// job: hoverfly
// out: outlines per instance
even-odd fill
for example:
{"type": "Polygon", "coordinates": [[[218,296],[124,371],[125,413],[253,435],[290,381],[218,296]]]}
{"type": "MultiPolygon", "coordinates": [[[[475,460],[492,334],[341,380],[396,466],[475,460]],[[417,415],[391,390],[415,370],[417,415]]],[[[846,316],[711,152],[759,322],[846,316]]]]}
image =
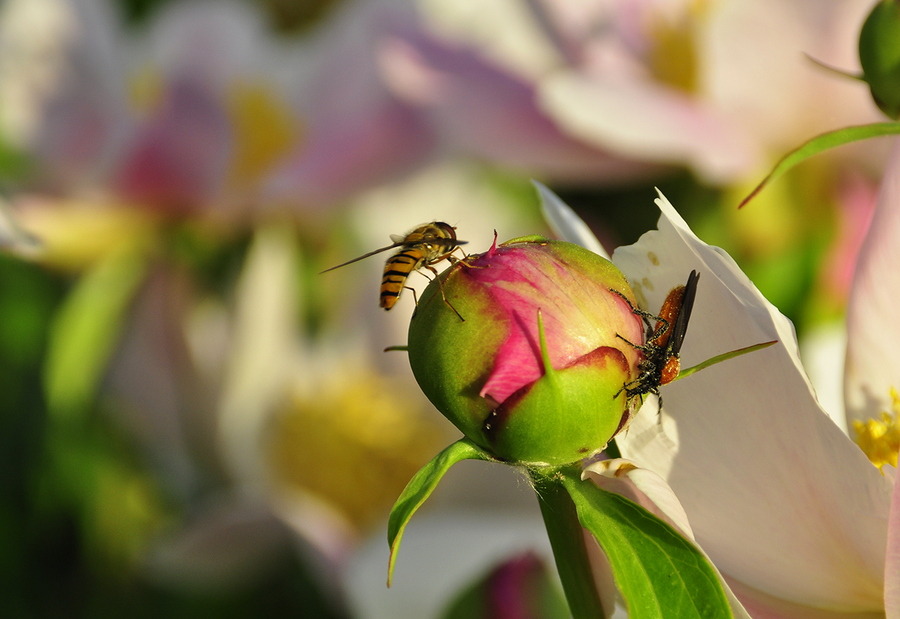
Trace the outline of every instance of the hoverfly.
{"type": "Polygon", "coordinates": [[[634,307],[626,297],[617,291],[613,291],[624,299],[634,313],[642,317],[647,326],[644,346],[635,344],[617,334],[618,337],[643,353],[644,359],[640,361],[638,367],[640,374],[636,379],[624,384],[614,397],[624,390],[628,399],[638,396],[643,400],[643,396],[649,393],[655,394],[659,399],[659,408],[662,409],[662,399],[659,391],[659,387],[673,381],[680,372],[680,352],[686,333],[695,298],[699,275],[694,269],[689,275],[686,285],[678,286],[669,292],[658,316],[634,307]],[[651,320],[656,320],[655,325],[651,326],[651,320]]]}
{"type": "MultiPolygon", "coordinates": [[[[412,290],[415,296],[415,290],[405,285],[407,279],[412,272],[424,268],[428,269],[438,278],[438,272],[433,265],[445,259],[456,260],[451,255],[459,246],[468,243],[457,239],[455,228],[446,223],[437,221],[421,225],[404,236],[398,235],[391,235],[392,244],[378,249],[321,272],[324,273],[353,263],[379,253],[398,247],[402,248],[387,260],[382,278],[379,306],[389,311],[395,304],[404,288],[412,290]]],[[[444,302],[464,321],[461,315],[449,302],[444,294],[440,278],[437,279],[439,284],[444,302]]]]}

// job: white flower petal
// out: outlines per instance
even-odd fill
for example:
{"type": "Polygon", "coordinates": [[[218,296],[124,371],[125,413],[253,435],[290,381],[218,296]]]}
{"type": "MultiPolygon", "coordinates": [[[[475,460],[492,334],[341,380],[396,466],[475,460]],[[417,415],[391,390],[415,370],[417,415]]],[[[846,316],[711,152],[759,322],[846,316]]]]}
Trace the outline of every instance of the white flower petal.
{"type": "Polygon", "coordinates": [[[217,2],[197,2],[175,3],[166,6],[155,16],[148,34],[148,45],[151,58],[158,63],[164,74],[172,76],[185,76],[223,88],[236,74],[258,75],[261,71],[272,69],[261,60],[262,52],[271,46],[271,35],[267,35],[262,12],[250,5],[229,0],[217,2]]]}
{"type": "Polygon", "coordinates": [[[537,190],[541,199],[542,213],[551,230],[557,237],[579,245],[609,260],[609,255],[584,221],[552,191],[539,181],[531,180],[537,190]]]}
{"type": "Polygon", "coordinates": [[[847,79],[835,79],[834,74],[814,67],[806,55],[853,73],[859,65],[857,46],[860,26],[874,3],[863,0],[757,0],[753,2],[723,2],[707,5],[710,9],[703,17],[703,31],[698,39],[704,99],[718,109],[738,112],[742,126],[771,154],[787,151],[812,136],[840,126],[879,121],[868,90],[847,79]]]}
{"type": "Polygon", "coordinates": [[[820,404],[842,431],[847,435],[848,429],[845,411],[843,386],[845,355],[847,344],[847,330],[842,320],[819,325],[805,333],[800,343],[800,351],[804,366],[817,394],[820,404]]]}
{"type": "Polygon", "coordinates": [[[848,308],[848,342],[845,379],[845,396],[848,420],[877,417],[881,411],[891,411],[890,388],[900,388],[900,331],[893,327],[898,311],[897,304],[900,299],[900,183],[900,142],[898,140],[884,175],[875,212],[857,262],[848,308]]]}
{"type": "Polygon", "coordinates": [[[887,619],[900,619],[900,492],[897,488],[896,480],[892,501],[888,535],[887,557],[885,567],[885,610],[887,619]]]}
{"type": "Polygon", "coordinates": [[[573,137],[560,129],[544,112],[536,101],[534,84],[490,63],[471,51],[452,46],[423,32],[410,31],[385,38],[379,42],[377,54],[383,78],[394,96],[426,112],[446,148],[479,159],[501,162],[503,166],[567,182],[588,183],[617,182],[645,176],[655,167],[644,161],[628,161],[573,137]]]}
{"type": "Polygon", "coordinates": [[[296,335],[297,296],[294,284],[298,265],[296,240],[289,228],[274,225],[257,229],[238,285],[234,340],[218,412],[218,441],[227,465],[236,479],[253,488],[267,481],[260,437],[273,410],[286,394],[296,335]]]}
{"type": "Polygon", "coordinates": [[[593,80],[573,72],[560,72],[540,83],[538,93],[540,103],[549,116],[572,135],[603,149],[638,160],[669,164],[685,164],[691,166],[705,179],[711,182],[727,181],[752,169],[758,158],[758,147],[740,127],[709,106],[669,89],[650,83],[593,80]]]}
{"type": "Polygon", "coordinates": [[[0,196],[0,249],[4,250],[24,258],[33,258],[39,256],[44,248],[42,240],[24,228],[20,222],[18,217],[7,200],[0,196]]]}
{"type": "Polygon", "coordinates": [[[489,62],[515,74],[533,79],[558,66],[563,60],[554,40],[549,36],[543,21],[544,15],[534,4],[513,0],[417,0],[416,5],[427,27],[455,45],[478,49],[489,62]]]}
{"type": "MultiPolygon", "coordinates": [[[[597,462],[585,468],[581,479],[590,479],[603,489],[621,494],[677,528],[689,539],[695,542],[697,549],[709,560],[705,552],[697,545],[682,505],[672,490],[661,477],[652,471],[637,467],[634,463],[624,459],[615,459],[597,462]]],[[[718,575],[736,619],[746,619],[750,617],[714,565],[711,565],[718,575]]]]}
{"type": "Polygon", "coordinates": [[[613,260],[633,282],[639,300],[651,309],[660,307],[670,288],[683,283],[692,268],[701,273],[691,324],[681,353],[685,368],[728,350],[776,339],[776,346],[718,364],[684,380],[663,387],[664,407],[661,430],[655,415],[641,412],[619,445],[623,455],[663,476],[681,500],[699,542],[723,573],[765,593],[799,604],[850,611],[883,609],[883,572],[890,484],[820,408],[800,363],[792,323],[769,304],[725,252],[700,242],[666,199],[656,201],[662,212],[658,231],[647,232],[635,245],[616,250],[613,260]]]}
{"type": "Polygon", "coordinates": [[[813,608],[809,606],[784,601],[747,586],[740,582],[726,577],[727,581],[733,592],[753,619],[885,619],[884,613],[879,610],[875,611],[845,612],[813,608]]]}
{"type": "Polygon", "coordinates": [[[652,471],[638,467],[633,461],[622,458],[596,462],[586,467],[582,474],[582,479],[590,479],[602,488],[622,495],[655,514],[680,530],[685,537],[694,540],[694,535],[682,505],[671,489],[661,477],[652,471]]]}

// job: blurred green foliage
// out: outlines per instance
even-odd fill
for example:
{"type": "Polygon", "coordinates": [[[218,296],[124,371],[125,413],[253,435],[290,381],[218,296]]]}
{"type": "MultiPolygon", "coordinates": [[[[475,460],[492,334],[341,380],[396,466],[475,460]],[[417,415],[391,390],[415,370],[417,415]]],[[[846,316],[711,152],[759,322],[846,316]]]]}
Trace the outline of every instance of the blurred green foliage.
{"type": "Polygon", "coordinates": [[[135,23],[140,23],[153,13],[153,11],[163,5],[178,0],[114,0],[119,5],[124,17],[130,22],[135,23]]]}
{"type": "Polygon", "coordinates": [[[101,405],[93,397],[81,400],[76,414],[50,414],[43,387],[43,368],[53,324],[73,285],[70,279],[8,256],[0,256],[0,416],[0,580],[0,616],[9,617],[224,617],[267,616],[342,617],[317,586],[312,575],[288,547],[263,576],[223,592],[209,593],[178,591],[153,584],[139,577],[137,560],[151,535],[171,523],[180,507],[148,472],[147,464],[128,439],[110,422],[101,405]]]}
{"type": "MultiPolygon", "coordinates": [[[[333,5],[338,4],[339,0],[244,0],[247,2],[261,6],[268,12],[276,29],[281,31],[292,32],[300,31],[310,26],[325,15],[333,5]]],[[[162,5],[180,0],[115,0],[127,21],[136,24],[141,23],[162,5]]]]}

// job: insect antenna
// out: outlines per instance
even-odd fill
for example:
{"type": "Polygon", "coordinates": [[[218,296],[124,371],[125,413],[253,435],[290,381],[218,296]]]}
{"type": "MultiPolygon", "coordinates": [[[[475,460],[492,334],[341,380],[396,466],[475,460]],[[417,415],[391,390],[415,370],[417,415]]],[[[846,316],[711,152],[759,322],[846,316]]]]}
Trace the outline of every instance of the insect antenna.
{"type": "Polygon", "coordinates": [[[396,242],[388,246],[377,249],[338,265],[331,267],[320,272],[319,274],[322,274],[356,262],[391,249],[404,245],[404,243],[396,243],[396,242]]]}

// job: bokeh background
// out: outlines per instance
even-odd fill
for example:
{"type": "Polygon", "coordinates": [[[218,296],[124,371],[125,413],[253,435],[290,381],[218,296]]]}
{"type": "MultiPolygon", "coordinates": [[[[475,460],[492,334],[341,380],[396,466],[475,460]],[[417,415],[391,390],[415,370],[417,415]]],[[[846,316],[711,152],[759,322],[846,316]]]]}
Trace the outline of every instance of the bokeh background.
{"type": "Polygon", "coordinates": [[[496,229],[501,239],[546,231],[530,179],[541,179],[579,212],[609,250],[634,241],[657,222],[654,186],[662,190],[701,238],[728,251],[769,299],[794,321],[822,402],[840,419],[843,313],[857,252],[870,218],[889,143],[879,139],[819,155],[781,178],[741,211],[736,206],[784,153],[822,131],[882,119],[864,84],[829,71],[813,61],[858,73],[857,37],[871,0],[218,0],[5,0],[0,6],[0,536],[0,613],[5,617],[295,616],[323,618],[436,616],[457,591],[505,559],[528,550],[549,557],[537,504],[516,473],[482,463],[463,463],[452,471],[406,533],[392,589],[387,591],[386,513],[412,474],[458,434],[417,391],[403,353],[381,351],[403,342],[414,303],[408,292],[389,314],[376,307],[383,255],[320,276],[321,270],[380,247],[425,221],[448,221],[473,252],[487,250],[496,229]]]}

